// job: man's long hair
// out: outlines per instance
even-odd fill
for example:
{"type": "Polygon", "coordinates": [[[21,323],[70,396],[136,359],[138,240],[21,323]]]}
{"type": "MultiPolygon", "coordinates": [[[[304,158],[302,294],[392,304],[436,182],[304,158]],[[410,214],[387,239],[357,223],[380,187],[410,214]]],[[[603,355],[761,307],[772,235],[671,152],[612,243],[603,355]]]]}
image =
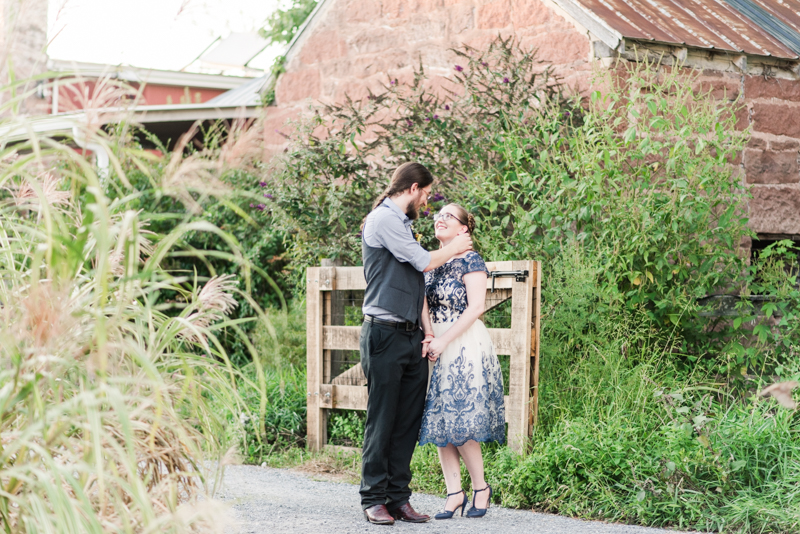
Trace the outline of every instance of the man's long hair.
{"type": "Polygon", "coordinates": [[[372,207],[373,211],[376,208],[387,198],[411,188],[413,184],[417,183],[420,189],[421,189],[433,183],[433,177],[429,170],[421,164],[414,162],[408,162],[399,166],[393,173],[390,183],[384,192],[377,198],[372,207]]]}

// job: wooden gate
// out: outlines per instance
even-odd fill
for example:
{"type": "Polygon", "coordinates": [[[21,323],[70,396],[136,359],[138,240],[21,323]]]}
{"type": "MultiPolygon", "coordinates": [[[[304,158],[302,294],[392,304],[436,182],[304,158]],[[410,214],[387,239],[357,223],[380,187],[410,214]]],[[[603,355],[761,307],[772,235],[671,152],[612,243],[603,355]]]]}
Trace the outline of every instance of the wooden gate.
{"type": "MultiPolygon", "coordinates": [[[[307,269],[307,443],[310,450],[317,451],[327,446],[327,409],[367,410],[366,380],[358,360],[361,319],[360,308],[366,284],[362,267],[321,266],[307,269]]],[[[527,439],[538,420],[538,399],[541,261],[522,261],[488,262],[486,312],[511,299],[510,328],[489,328],[496,354],[510,356],[509,395],[505,397],[506,419],[508,426],[508,444],[518,452],[523,453],[527,439]]]]}

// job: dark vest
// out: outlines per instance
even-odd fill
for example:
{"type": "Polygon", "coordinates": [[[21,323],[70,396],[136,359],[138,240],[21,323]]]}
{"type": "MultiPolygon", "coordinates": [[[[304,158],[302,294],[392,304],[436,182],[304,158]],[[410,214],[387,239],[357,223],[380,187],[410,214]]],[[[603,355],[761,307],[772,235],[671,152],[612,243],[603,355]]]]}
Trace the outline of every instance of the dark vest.
{"type": "Polygon", "coordinates": [[[389,250],[382,247],[376,248],[368,246],[362,236],[362,252],[365,276],[367,284],[364,300],[364,305],[370,305],[379,307],[403,318],[412,323],[416,323],[420,321],[423,306],[424,290],[424,275],[408,263],[398,261],[389,250]]]}

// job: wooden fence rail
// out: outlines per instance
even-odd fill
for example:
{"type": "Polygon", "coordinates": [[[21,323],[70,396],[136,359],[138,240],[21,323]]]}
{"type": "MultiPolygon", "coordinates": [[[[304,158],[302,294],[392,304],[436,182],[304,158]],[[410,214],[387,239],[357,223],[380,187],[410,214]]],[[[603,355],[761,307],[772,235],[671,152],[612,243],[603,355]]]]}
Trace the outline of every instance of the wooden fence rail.
{"type": "MultiPolygon", "coordinates": [[[[341,322],[344,315],[341,299],[333,298],[338,293],[359,292],[367,288],[362,267],[344,267],[325,266],[307,268],[307,443],[310,450],[319,450],[327,445],[327,410],[335,409],[365,410],[367,405],[366,381],[359,363],[350,362],[347,366],[335,361],[334,355],[346,351],[358,351],[361,326],[347,326],[333,322],[341,322]]],[[[487,311],[511,299],[511,328],[489,328],[496,354],[510,356],[509,393],[505,400],[509,445],[518,452],[523,452],[529,435],[538,418],[538,400],[541,262],[527,260],[523,261],[487,262],[488,271],[506,276],[487,279],[487,311]],[[512,276],[512,272],[525,272],[528,276],[512,276]]]]}

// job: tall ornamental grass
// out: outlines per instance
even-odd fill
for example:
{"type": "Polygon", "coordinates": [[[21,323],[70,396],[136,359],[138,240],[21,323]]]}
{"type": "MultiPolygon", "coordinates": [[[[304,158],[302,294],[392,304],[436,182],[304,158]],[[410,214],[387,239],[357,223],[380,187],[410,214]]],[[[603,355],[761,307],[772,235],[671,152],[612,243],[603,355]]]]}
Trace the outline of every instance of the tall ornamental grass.
{"type": "MultiPolygon", "coordinates": [[[[143,193],[130,188],[125,169],[145,169],[159,158],[122,141],[128,133],[122,126],[114,137],[104,133],[91,111],[78,135],[111,155],[108,167],[100,170],[67,139],[35,136],[29,122],[14,116],[0,123],[0,131],[16,127],[31,133],[19,143],[0,138],[0,531],[8,533],[193,532],[218,531],[223,512],[212,498],[229,455],[219,405],[228,411],[239,410],[234,371],[216,337],[221,328],[237,328],[226,316],[236,304],[232,295],[246,296],[233,275],[201,278],[191,271],[171,272],[164,267],[180,252],[181,238],[188,232],[215,232],[229,249],[215,253],[237,259],[236,245],[218,228],[188,216],[166,234],[147,230],[158,215],[131,207],[143,193]]],[[[219,178],[251,156],[257,143],[245,130],[234,131],[218,150],[185,154],[185,142],[160,162],[163,173],[151,176],[153,189],[184,202],[190,215],[212,191],[223,201],[227,191],[219,178]]],[[[203,251],[189,251],[202,261],[203,251]]]]}

